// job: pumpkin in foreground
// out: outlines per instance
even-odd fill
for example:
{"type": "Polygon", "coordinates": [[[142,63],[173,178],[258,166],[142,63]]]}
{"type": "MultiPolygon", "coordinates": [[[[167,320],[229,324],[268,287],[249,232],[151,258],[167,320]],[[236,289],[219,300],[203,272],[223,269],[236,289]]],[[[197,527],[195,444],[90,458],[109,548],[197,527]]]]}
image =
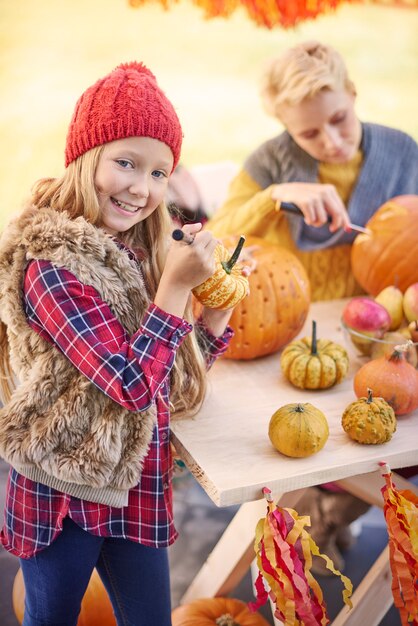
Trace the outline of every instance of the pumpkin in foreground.
{"type": "Polygon", "coordinates": [[[378,209],[366,225],[371,234],[359,234],[354,240],[351,251],[351,264],[354,277],[367,293],[376,296],[386,287],[396,284],[403,293],[413,283],[418,281],[418,265],[416,261],[418,254],[418,238],[416,234],[418,230],[418,195],[404,195],[392,198],[378,209]]]}
{"type": "Polygon", "coordinates": [[[310,403],[293,403],[285,405],[275,412],[270,420],[268,433],[271,443],[278,451],[287,456],[296,458],[307,457],[318,452],[324,447],[329,435],[329,429],[327,420],[324,414],[310,403]]]}
{"type": "Polygon", "coordinates": [[[373,397],[372,389],[368,389],[367,397],[362,397],[347,406],[342,416],[342,426],[344,430],[350,438],[362,444],[382,444],[390,440],[393,434],[396,430],[397,422],[394,411],[390,405],[381,397],[373,397]]]}
{"type": "Polygon", "coordinates": [[[376,396],[380,396],[390,404],[397,416],[409,413],[418,407],[418,372],[411,364],[406,361],[405,354],[408,350],[411,342],[406,343],[395,347],[392,353],[366,363],[357,371],[354,377],[354,392],[358,398],[366,396],[370,387],[376,396]]]}
{"type": "Polygon", "coordinates": [[[221,244],[217,245],[214,252],[215,260],[215,273],[203,283],[192,290],[193,294],[201,304],[210,308],[222,310],[226,310],[234,307],[249,294],[249,282],[241,264],[236,264],[245,241],[245,237],[240,237],[237,245],[232,254],[221,244]]]}
{"type": "Polygon", "coordinates": [[[258,613],[250,611],[245,603],[237,599],[217,597],[219,598],[204,598],[196,600],[188,604],[177,607],[172,613],[172,626],[269,626],[269,623],[258,613]]]}
{"type": "Polygon", "coordinates": [[[349,360],[347,352],[342,346],[328,339],[317,339],[316,328],[316,322],[312,321],[312,336],[293,341],[285,347],[281,355],[280,362],[282,371],[285,377],[295,386],[302,389],[325,389],[341,382],[345,377],[349,368],[349,360]]]}
{"type": "MultiPolygon", "coordinates": [[[[79,617],[77,622],[77,626],[117,626],[116,620],[111,603],[105,588],[98,574],[96,569],[94,569],[87,589],[82,601],[79,617]]],[[[22,569],[19,569],[15,577],[12,594],[12,600],[14,612],[19,623],[22,624],[24,613],[25,591],[22,569]]]]}
{"type": "MultiPolygon", "coordinates": [[[[255,237],[247,237],[243,255],[248,254],[254,266],[249,278],[250,294],[234,308],[229,324],[234,329],[234,335],[224,356],[229,359],[248,360],[274,353],[296,337],[305,322],[310,307],[310,284],[304,267],[294,254],[283,248],[255,237]]],[[[233,248],[236,243],[236,237],[231,236],[222,240],[226,247],[233,248]]]]}

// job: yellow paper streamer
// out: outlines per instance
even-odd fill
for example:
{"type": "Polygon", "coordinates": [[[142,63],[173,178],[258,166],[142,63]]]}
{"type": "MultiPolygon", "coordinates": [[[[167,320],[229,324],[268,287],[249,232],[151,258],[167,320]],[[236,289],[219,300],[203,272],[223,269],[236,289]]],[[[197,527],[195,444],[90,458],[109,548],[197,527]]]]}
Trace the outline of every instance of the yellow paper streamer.
{"type": "Polygon", "coordinates": [[[399,609],[402,626],[418,625],[418,497],[409,490],[397,490],[392,481],[391,471],[386,463],[381,463],[383,476],[386,483],[382,490],[384,501],[384,512],[389,538],[389,546],[390,564],[392,575],[392,592],[395,606],[399,609]]]}
{"type": "Polygon", "coordinates": [[[341,579],[344,586],[343,597],[344,603],[351,608],[352,582],[338,571],[329,557],[320,553],[319,548],[304,527],[310,524],[309,516],[301,516],[293,509],[277,507],[272,500],[270,490],[264,487],[263,492],[268,502],[267,515],[257,523],[255,535],[255,544],[256,560],[260,575],[256,581],[257,603],[250,603],[250,608],[256,609],[267,600],[267,594],[262,584],[262,578],[266,581],[270,589],[269,595],[276,608],[275,616],[287,626],[325,626],[330,623],[322,591],[311,571],[313,554],[319,556],[325,560],[327,568],[341,579]]]}

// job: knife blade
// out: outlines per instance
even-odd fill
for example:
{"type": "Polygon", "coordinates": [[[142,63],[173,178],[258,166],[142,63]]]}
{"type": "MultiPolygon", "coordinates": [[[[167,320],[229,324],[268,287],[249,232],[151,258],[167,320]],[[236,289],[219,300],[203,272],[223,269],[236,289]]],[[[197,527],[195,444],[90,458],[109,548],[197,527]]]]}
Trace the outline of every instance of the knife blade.
{"type": "MultiPolygon", "coordinates": [[[[280,210],[297,215],[303,216],[303,212],[301,210],[296,204],[287,202],[280,202],[280,210]]],[[[371,234],[370,230],[362,226],[357,225],[350,222],[348,225],[350,229],[364,234],[371,234]]],[[[332,222],[332,217],[328,215],[328,222],[332,222]]]]}

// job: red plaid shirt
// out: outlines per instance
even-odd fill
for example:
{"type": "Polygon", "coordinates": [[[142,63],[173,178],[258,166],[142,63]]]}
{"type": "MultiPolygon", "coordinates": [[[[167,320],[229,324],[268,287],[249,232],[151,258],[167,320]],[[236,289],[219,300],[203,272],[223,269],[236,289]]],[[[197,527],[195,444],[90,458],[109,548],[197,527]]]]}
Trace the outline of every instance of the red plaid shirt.
{"type": "MultiPolygon", "coordinates": [[[[78,499],[26,478],[11,468],[7,488],[4,526],[0,534],[1,543],[10,552],[20,557],[28,558],[49,545],[61,533],[63,520],[67,515],[83,529],[98,536],[124,538],[152,547],[164,547],[173,543],[177,536],[173,521],[171,477],[172,461],[169,439],[169,374],[179,345],[192,328],[186,321],[165,312],[151,303],[140,328],[131,338],[93,287],[82,285],[73,274],[46,261],[32,261],[27,268],[24,286],[24,298],[27,317],[31,327],[44,338],[57,346],[78,369],[107,395],[122,406],[132,410],[144,410],[155,401],[158,418],[139,484],[130,490],[128,505],[121,509],[78,499]]],[[[215,338],[206,331],[208,368],[226,349],[232,332],[229,327],[221,338],[215,338]]]]}

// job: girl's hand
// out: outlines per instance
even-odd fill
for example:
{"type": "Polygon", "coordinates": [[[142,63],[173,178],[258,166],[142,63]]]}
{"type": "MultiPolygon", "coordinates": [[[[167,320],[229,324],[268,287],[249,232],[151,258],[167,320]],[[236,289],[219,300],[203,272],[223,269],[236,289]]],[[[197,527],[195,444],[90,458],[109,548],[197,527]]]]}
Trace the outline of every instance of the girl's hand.
{"type": "Polygon", "coordinates": [[[203,282],[208,278],[213,275],[215,268],[214,251],[219,241],[208,231],[202,231],[202,223],[185,225],[182,230],[188,237],[186,239],[193,238],[192,243],[188,243],[184,240],[180,241],[172,241],[167,257],[166,264],[164,269],[163,276],[168,277],[171,283],[180,288],[186,287],[189,291],[203,282]]]}
{"type": "Polygon", "coordinates": [[[161,279],[154,301],[156,305],[168,312],[183,318],[185,308],[192,289],[212,276],[215,270],[214,251],[218,242],[209,231],[201,231],[202,223],[184,225],[182,231],[194,237],[193,243],[188,244],[183,241],[172,241],[170,247],[161,279]]]}
{"type": "Polygon", "coordinates": [[[304,216],[305,222],[309,225],[318,227],[326,224],[328,220],[328,216],[332,216],[329,228],[332,233],[341,228],[348,229],[349,218],[345,207],[334,186],[329,184],[292,182],[275,185],[273,186],[272,199],[278,203],[283,202],[291,202],[297,205],[301,210],[304,216]]]}

